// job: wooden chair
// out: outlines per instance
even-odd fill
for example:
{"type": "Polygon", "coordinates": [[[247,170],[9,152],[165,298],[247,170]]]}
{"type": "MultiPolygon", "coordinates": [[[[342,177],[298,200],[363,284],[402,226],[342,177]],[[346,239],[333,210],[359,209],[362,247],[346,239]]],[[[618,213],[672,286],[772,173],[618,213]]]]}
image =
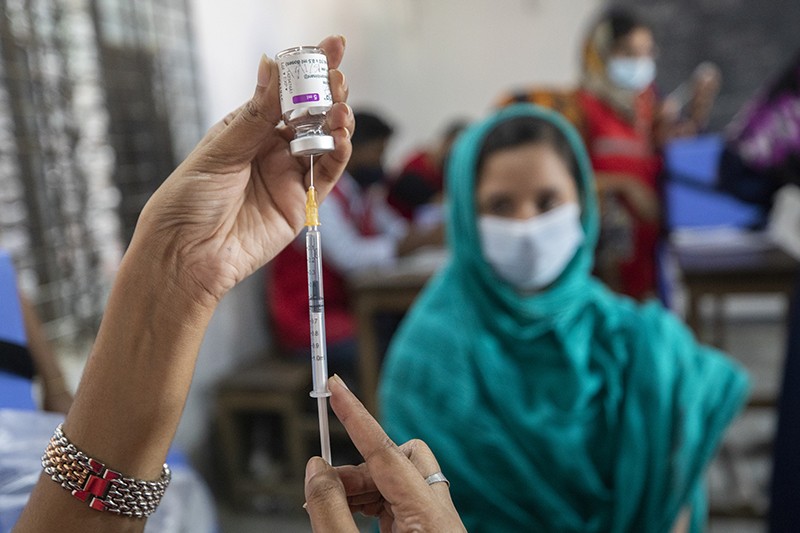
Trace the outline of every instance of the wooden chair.
{"type": "Polygon", "coordinates": [[[310,431],[317,432],[316,414],[308,411],[311,376],[309,365],[302,361],[287,361],[272,357],[265,357],[230,374],[219,382],[216,393],[216,421],[218,432],[219,451],[223,468],[223,488],[230,502],[237,505],[248,504],[255,495],[302,501],[305,463],[310,455],[307,444],[310,431]],[[250,434],[253,418],[264,415],[279,434],[278,456],[272,457],[282,465],[277,478],[257,479],[248,472],[250,434]]]}

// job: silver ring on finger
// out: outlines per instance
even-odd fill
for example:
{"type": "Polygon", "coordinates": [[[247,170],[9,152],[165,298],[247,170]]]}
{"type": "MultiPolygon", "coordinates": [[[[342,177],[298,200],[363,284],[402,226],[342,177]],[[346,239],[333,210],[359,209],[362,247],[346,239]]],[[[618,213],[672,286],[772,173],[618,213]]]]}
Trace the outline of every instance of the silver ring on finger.
{"type": "Polygon", "coordinates": [[[434,473],[429,476],[425,478],[425,482],[429,485],[432,485],[439,482],[443,482],[447,484],[448,488],[450,486],[450,482],[448,480],[441,471],[434,473]]]}

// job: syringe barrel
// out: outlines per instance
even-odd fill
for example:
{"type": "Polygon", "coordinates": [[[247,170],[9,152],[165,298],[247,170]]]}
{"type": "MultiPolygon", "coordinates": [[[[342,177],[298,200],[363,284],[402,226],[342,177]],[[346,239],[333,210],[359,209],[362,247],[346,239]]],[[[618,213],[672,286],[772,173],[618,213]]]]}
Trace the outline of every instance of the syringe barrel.
{"type": "Polygon", "coordinates": [[[328,372],[327,365],[327,353],[325,329],[324,300],[321,255],[321,244],[320,233],[317,226],[310,226],[306,232],[306,238],[308,277],[309,311],[310,329],[313,391],[309,394],[313,397],[330,396],[327,387],[328,372]]]}

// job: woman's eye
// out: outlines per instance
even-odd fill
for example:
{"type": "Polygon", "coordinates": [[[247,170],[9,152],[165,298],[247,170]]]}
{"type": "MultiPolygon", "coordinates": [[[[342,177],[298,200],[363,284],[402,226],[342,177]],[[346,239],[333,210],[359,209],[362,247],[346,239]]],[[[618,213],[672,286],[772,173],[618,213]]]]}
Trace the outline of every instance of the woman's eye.
{"type": "Polygon", "coordinates": [[[486,209],[487,214],[502,216],[511,216],[514,211],[514,204],[513,200],[507,197],[496,197],[491,199],[487,202],[486,209]]]}
{"type": "Polygon", "coordinates": [[[554,193],[548,193],[539,198],[537,204],[540,214],[551,210],[558,206],[562,203],[558,195],[554,193]]]}

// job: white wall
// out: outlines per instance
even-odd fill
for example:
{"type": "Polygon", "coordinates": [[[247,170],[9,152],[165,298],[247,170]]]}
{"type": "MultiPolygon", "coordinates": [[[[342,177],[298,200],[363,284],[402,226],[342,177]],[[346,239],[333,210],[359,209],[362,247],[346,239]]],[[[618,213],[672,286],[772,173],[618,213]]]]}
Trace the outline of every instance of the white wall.
{"type": "MultiPolygon", "coordinates": [[[[201,80],[205,94],[204,109],[210,125],[246,100],[254,89],[257,66],[262,52],[272,57],[285,47],[316,43],[329,34],[345,34],[348,44],[342,70],[346,74],[351,93],[350,102],[354,107],[367,106],[380,111],[395,125],[397,133],[388,151],[388,164],[397,164],[414,146],[434,138],[448,120],[458,117],[477,118],[484,114],[499,95],[510,88],[535,83],[560,85],[577,82],[580,42],[589,20],[603,4],[603,0],[193,0],[201,80]]],[[[205,437],[214,382],[240,360],[266,344],[262,281],[258,274],[226,296],[213,319],[201,351],[195,378],[176,442],[190,451],[205,437]]]]}
{"type": "Polygon", "coordinates": [[[590,18],[597,12],[604,0],[302,0],[194,0],[200,63],[204,73],[208,116],[215,121],[249,96],[261,52],[271,56],[286,47],[316,43],[328,34],[344,34],[349,42],[342,67],[351,89],[350,104],[383,111],[397,127],[398,134],[389,149],[389,163],[397,163],[414,145],[432,139],[449,119],[462,116],[479,118],[505,89],[532,83],[569,84],[577,80],[580,42],[590,18]]]}

